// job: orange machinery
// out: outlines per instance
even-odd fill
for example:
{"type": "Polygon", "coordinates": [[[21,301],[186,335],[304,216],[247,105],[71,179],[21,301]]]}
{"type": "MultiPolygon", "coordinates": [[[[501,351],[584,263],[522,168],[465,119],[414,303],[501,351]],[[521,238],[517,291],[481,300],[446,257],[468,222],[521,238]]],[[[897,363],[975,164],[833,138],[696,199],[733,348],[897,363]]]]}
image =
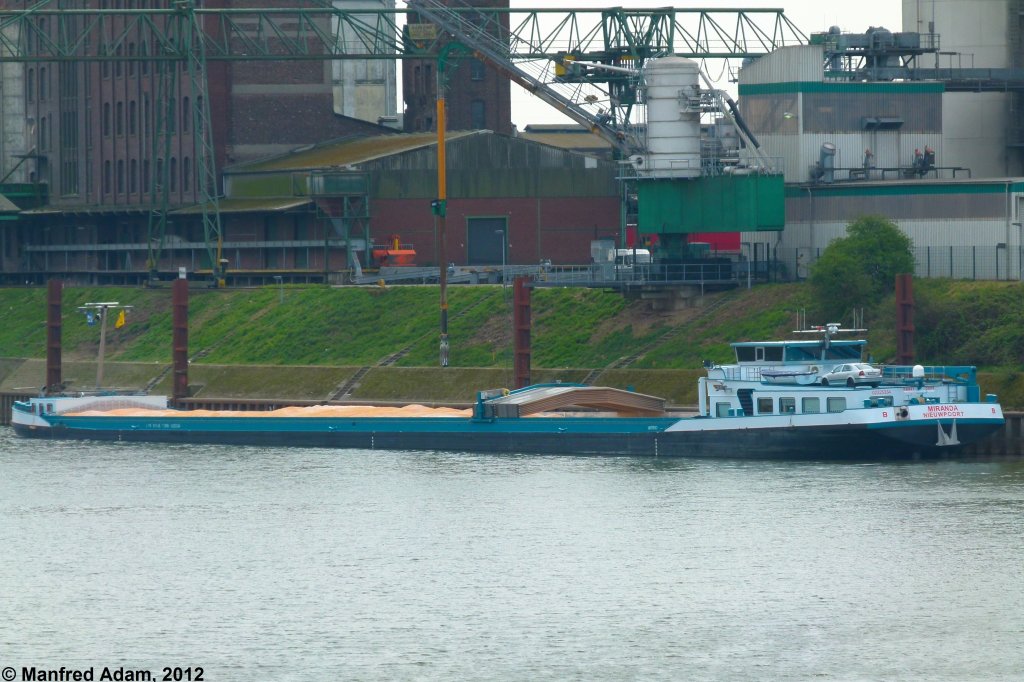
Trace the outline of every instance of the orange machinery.
{"type": "Polygon", "coordinates": [[[389,236],[387,245],[373,245],[371,253],[374,265],[378,267],[404,267],[415,266],[416,253],[411,244],[401,244],[399,234],[389,236]]]}

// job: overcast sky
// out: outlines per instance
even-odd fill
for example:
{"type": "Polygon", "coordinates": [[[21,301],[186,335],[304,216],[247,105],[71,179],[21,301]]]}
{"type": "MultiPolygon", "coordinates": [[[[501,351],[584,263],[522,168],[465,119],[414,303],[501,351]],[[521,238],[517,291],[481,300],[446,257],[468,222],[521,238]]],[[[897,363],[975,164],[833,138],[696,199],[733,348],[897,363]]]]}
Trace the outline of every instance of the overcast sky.
{"type": "MultiPolygon", "coordinates": [[[[902,29],[902,0],[695,0],[687,3],[652,0],[597,0],[511,0],[511,7],[537,8],[548,7],[626,7],[649,8],[672,6],[682,9],[751,8],[782,8],[789,19],[805,34],[824,31],[836,24],[845,32],[863,32],[870,26],[883,26],[895,32],[902,29]]],[[[521,130],[527,123],[560,123],[569,121],[551,107],[512,84],[512,120],[521,130]]]]}

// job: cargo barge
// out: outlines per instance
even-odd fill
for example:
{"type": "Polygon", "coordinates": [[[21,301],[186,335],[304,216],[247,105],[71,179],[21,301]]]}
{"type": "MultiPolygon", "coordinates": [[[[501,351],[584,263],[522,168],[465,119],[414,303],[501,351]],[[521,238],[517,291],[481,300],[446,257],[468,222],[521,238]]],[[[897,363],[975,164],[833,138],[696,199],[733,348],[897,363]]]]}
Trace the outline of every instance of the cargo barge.
{"type": "Polygon", "coordinates": [[[981,395],[974,367],[885,366],[865,384],[855,375],[836,385],[837,370],[849,363],[860,363],[866,341],[833,339],[839,328],[831,327],[819,339],[733,343],[736,361],[728,364],[705,363],[706,376],[699,378],[697,415],[686,417],[670,416],[663,399],[623,390],[573,384],[545,384],[514,390],[480,391],[472,410],[439,412],[420,407],[372,411],[342,406],[291,408],[262,413],[171,410],[163,397],[134,395],[43,396],[14,404],[11,423],[19,435],[27,437],[151,442],[329,447],[368,450],[453,451],[486,453],[795,459],[892,459],[954,455],[965,445],[983,440],[1004,426],[1003,413],[995,395],[981,395]]]}

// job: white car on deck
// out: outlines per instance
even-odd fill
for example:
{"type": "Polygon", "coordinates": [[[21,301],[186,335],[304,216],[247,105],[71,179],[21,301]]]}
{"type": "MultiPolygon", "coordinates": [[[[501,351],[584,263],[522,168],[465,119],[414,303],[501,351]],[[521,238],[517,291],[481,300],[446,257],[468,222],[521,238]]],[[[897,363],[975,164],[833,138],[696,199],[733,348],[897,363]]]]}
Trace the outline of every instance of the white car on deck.
{"type": "Polygon", "coordinates": [[[880,370],[867,363],[847,363],[845,364],[837,365],[820,376],[820,384],[824,386],[833,385],[842,385],[853,386],[864,384],[876,386],[882,382],[882,374],[880,370]]]}

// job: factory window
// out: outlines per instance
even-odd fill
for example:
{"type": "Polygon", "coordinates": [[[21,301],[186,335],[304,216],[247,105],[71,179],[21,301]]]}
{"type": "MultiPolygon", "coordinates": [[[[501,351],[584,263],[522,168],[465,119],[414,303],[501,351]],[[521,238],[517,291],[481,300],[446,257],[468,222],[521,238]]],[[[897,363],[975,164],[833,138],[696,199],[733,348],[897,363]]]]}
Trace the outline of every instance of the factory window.
{"type": "Polygon", "coordinates": [[[138,190],[138,163],[136,159],[132,159],[130,163],[129,180],[131,193],[135,194],[138,190]]]}
{"type": "Polygon", "coordinates": [[[45,101],[48,96],[47,69],[44,66],[39,69],[39,101],[45,101]]]}
{"type": "Polygon", "coordinates": [[[187,133],[189,130],[189,122],[191,115],[190,104],[190,100],[187,96],[182,98],[181,115],[181,129],[183,133],[187,133]]]}
{"type": "Polygon", "coordinates": [[[172,157],[170,160],[169,173],[169,183],[171,192],[177,192],[177,177],[178,165],[176,157],[172,157]]]}
{"type": "Polygon", "coordinates": [[[149,94],[145,93],[143,96],[143,112],[142,116],[143,130],[143,135],[148,136],[150,128],[151,112],[149,94]]]}
{"type": "Polygon", "coordinates": [[[820,413],[820,399],[816,397],[802,397],[801,411],[805,414],[820,413]]]}
{"type": "Polygon", "coordinates": [[[103,104],[103,136],[110,136],[111,130],[111,106],[109,102],[103,104]]]}
{"type": "Polygon", "coordinates": [[[111,190],[112,168],[110,159],[104,162],[103,187],[103,191],[105,194],[109,194],[111,190]]]}
{"type": "Polygon", "coordinates": [[[484,80],[486,68],[483,62],[478,59],[472,59],[470,62],[470,67],[471,79],[474,81],[480,81],[484,80]]]}
{"type": "Polygon", "coordinates": [[[39,132],[39,149],[45,152],[48,148],[49,139],[48,141],[47,117],[43,116],[40,121],[39,132]]]}
{"type": "Polygon", "coordinates": [[[165,181],[164,174],[164,159],[160,158],[156,159],[155,176],[155,185],[157,189],[161,189],[165,181]]]}
{"type": "Polygon", "coordinates": [[[166,122],[166,132],[174,134],[176,131],[176,109],[177,103],[172,99],[167,103],[166,114],[167,118],[166,122]]]}
{"type": "Polygon", "coordinates": [[[133,99],[129,104],[129,111],[128,122],[129,132],[132,136],[137,134],[137,118],[138,114],[137,109],[137,104],[133,99]]]}
{"type": "Polygon", "coordinates": [[[142,166],[142,175],[141,180],[143,192],[149,192],[150,186],[150,161],[144,158],[142,166]]]}
{"type": "Polygon", "coordinates": [[[476,129],[484,129],[487,127],[486,122],[486,104],[484,100],[476,99],[471,102],[471,128],[476,129]]]}
{"type": "Polygon", "coordinates": [[[116,118],[115,122],[117,135],[121,137],[124,133],[124,102],[116,102],[116,118]]]}
{"type": "Polygon", "coordinates": [[[757,410],[758,414],[772,414],[774,411],[773,399],[769,397],[760,397],[757,402],[757,410]]]}
{"type": "Polygon", "coordinates": [[[123,194],[125,190],[125,165],[124,160],[117,160],[117,191],[119,194],[123,194]]]}
{"type": "Polygon", "coordinates": [[[191,159],[185,156],[182,160],[182,190],[187,193],[190,189],[191,183],[191,159]]]}
{"type": "Polygon", "coordinates": [[[27,98],[29,102],[33,102],[35,99],[35,77],[36,75],[35,70],[30,68],[27,72],[26,87],[27,98]]]}

